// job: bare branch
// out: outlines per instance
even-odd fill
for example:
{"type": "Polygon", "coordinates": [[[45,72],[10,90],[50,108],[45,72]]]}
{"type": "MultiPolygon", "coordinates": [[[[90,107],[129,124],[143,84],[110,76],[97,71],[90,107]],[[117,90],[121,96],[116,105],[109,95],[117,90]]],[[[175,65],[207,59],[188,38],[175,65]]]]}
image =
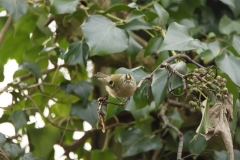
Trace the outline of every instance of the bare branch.
{"type": "Polygon", "coordinates": [[[0,47],[6,34],[8,29],[9,29],[10,26],[12,22],[12,20],[11,16],[9,16],[6,23],[5,24],[1,31],[0,36],[0,47]]]}
{"type": "Polygon", "coordinates": [[[177,160],[181,160],[183,145],[183,135],[181,131],[180,133],[180,130],[176,127],[170,123],[169,122],[169,121],[166,115],[165,114],[166,109],[166,105],[163,105],[162,109],[160,111],[159,115],[163,120],[165,124],[163,128],[166,127],[170,128],[175,132],[176,132],[179,138],[179,142],[177,156],[177,160]]]}

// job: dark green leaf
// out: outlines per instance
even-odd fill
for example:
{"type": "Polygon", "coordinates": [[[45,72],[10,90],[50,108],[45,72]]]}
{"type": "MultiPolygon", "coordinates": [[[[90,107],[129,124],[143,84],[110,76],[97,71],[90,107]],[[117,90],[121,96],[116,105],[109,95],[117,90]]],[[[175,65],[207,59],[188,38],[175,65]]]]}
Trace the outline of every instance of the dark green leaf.
{"type": "Polygon", "coordinates": [[[238,53],[239,56],[240,54],[240,44],[239,46],[240,42],[240,36],[236,35],[233,36],[232,44],[235,49],[238,53]]]}
{"type": "Polygon", "coordinates": [[[71,113],[70,113],[72,116],[75,115],[79,117],[81,119],[86,121],[92,125],[93,127],[96,123],[98,118],[97,111],[97,109],[98,107],[96,102],[92,101],[85,102],[81,100],[77,102],[73,104],[72,103],[71,109],[71,113]]]}
{"type": "Polygon", "coordinates": [[[13,18],[14,21],[17,21],[20,17],[21,19],[21,16],[27,13],[29,5],[28,7],[28,5],[25,0],[1,0],[0,2],[0,6],[3,6],[9,13],[13,18]]]}
{"type": "Polygon", "coordinates": [[[85,81],[81,81],[76,83],[71,83],[68,81],[66,81],[60,84],[60,88],[66,93],[71,94],[76,94],[76,95],[84,100],[87,100],[93,88],[91,84],[91,83],[85,81]]]}
{"type": "Polygon", "coordinates": [[[79,2],[78,0],[50,0],[51,6],[51,13],[55,14],[59,14],[72,13],[75,11],[76,11],[77,6],[79,2]]]}
{"type": "MultiPolygon", "coordinates": [[[[169,85],[170,92],[171,91],[181,86],[182,86],[182,78],[173,73],[173,74],[169,80],[170,87],[169,85]]],[[[180,73],[184,75],[185,73],[186,75],[187,71],[186,63],[185,63],[182,61],[179,62],[171,65],[172,67],[173,68],[180,73]]]]}
{"type": "Polygon", "coordinates": [[[106,11],[103,13],[108,13],[117,12],[125,10],[127,11],[132,9],[132,8],[125,4],[115,4],[117,5],[112,6],[106,11]]]}
{"type": "Polygon", "coordinates": [[[37,129],[32,126],[28,126],[27,134],[29,139],[30,146],[30,150],[34,155],[35,156],[40,157],[44,159],[49,159],[50,153],[54,150],[53,145],[58,143],[61,135],[60,134],[60,129],[53,126],[46,126],[43,128],[37,129]]]}
{"type": "Polygon", "coordinates": [[[223,151],[214,151],[214,159],[217,160],[229,160],[229,156],[226,150],[221,150],[223,151]]]}
{"type": "Polygon", "coordinates": [[[130,32],[129,33],[129,44],[128,48],[124,51],[133,59],[135,59],[135,58],[140,51],[143,47],[135,40],[130,32]]]}
{"type": "Polygon", "coordinates": [[[70,44],[70,45],[64,56],[64,60],[70,65],[74,65],[78,64],[84,67],[86,67],[87,60],[89,53],[89,49],[88,45],[84,42],[77,41],[75,42],[70,44]]]}
{"type": "Polygon", "coordinates": [[[189,141],[194,137],[195,134],[194,131],[191,130],[187,132],[184,135],[184,147],[188,148],[191,153],[194,154],[199,154],[205,150],[207,146],[207,142],[203,136],[199,136],[197,140],[192,142],[189,141]]]}
{"type": "Polygon", "coordinates": [[[145,13],[144,11],[146,21],[153,25],[159,25],[160,18],[158,16],[155,12],[147,11],[145,13]]]}
{"type": "Polygon", "coordinates": [[[21,156],[19,160],[44,160],[41,158],[34,157],[32,153],[30,151],[29,153],[25,153],[22,157],[21,156]]]}
{"type": "Polygon", "coordinates": [[[147,56],[153,53],[156,53],[158,51],[159,47],[162,43],[163,42],[163,38],[162,37],[157,35],[157,36],[154,37],[150,39],[150,42],[149,40],[148,44],[144,53],[144,56],[147,56]]]}
{"type": "MultiPolygon", "coordinates": [[[[125,109],[125,107],[123,106],[111,104],[109,104],[107,105],[106,114],[106,119],[108,119],[112,117],[125,109]]],[[[120,104],[122,102],[117,99],[109,95],[108,97],[108,101],[111,102],[112,102],[116,104],[120,104]]],[[[121,100],[124,101],[124,100],[125,99],[121,100]]]]}
{"type": "Polygon", "coordinates": [[[167,24],[169,17],[169,15],[167,11],[158,3],[154,1],[153,0],[154,8],[156,11],[159,17],[159,25],[161,26],[165,26],[167,24]]]}
{"type": "Polygon", "coordinates": [[[166,50],[171,50],[184,51],[196,49],[203,48],[205,49],[206,47],[207,46],[200,41],[191,37],[190,33],[186,27],[178,24],[176,22],[172,22],[174,23],[171,23],[168,29],[164,40],[158,51],[159,52],[166,50]]]}
{"type": "Polygon", "coordinates": [[[176,108],[174,109],[169,112],[168,112],[167,116],[171,122],[171,125],[172,123],[175,127],[180,128],[184,121],[183,120],[177,109],[176,108]]]}
{"type": "Polygon", "coordinates": [[[0,132],[0,148],[2,148],[2,147],[5,143],[7,139],[6,139],[5,135],[0,132]]]}
{"type": "Polygon", "coordinates": [[[226,53],[225,54],[221,54],[221,55],[217,57],[215,61],[218,67],[230,77],[233,82],[239,85],[240,83],[240,76],[239,72],[240,64],[240,58],[230,55],[226,53]]]}
{"type": "Polygon", "coordinates": [[[124,30],[120,29],[115,26],[116,24],[105,17],[100,15],[94,15],[92,16],[91,16],[87,19],[86,20],[81,27],[87,43],[90,48],[91,53],[90,53],[92,56],[97,55],[104,55],[121,52],[125,50],[128,46],[128,39],[127,32],[124,30]]]}
{"type": "Polygon", "coordinates": [[[127,22],[129,22],[135,19],[139,19],[143,17],[144,15],[141,11],[135,10],[133,10],[130,14],[127,20],[127,22]]]}
{"type": "Polygon", "coordinates": [[[24,62],[23,64],[19,65],[19,69],[22,70],[20,69],[25,69],[29,71],[35,76],[38,78],[41,78],[42,76],[42,74],[38,65],[38,63],[36,63],[24,62]]]}
{"type": "Polygon", "coordinates": [[[162,143],[160,139],[154,135],[144,135],[144,134],[140,129],[136,128],[128,128],[126,131],[121,133],[119,139],[120,143],[122,143],[123,147],[123,153],[125,157],[135,155],[141,152],[145,152],[156,149],[156,150],[161,148],[162,147],[162,143]]]}
{"type": "Polygon", "coordinates": [[[23,151],[23,150],[18,144],[12,143],[5,143],[3,147],[3,150],[6,155],[11,159],[13,159],[19,156],[23,151]]]}
{"type": "Polygon", "coordinates": [[[16,130],[16,132],[22,127],[27,124],[27,113],[26,115],[25,111],[21,110],[15,110],[11,115],[9,119],[10,120],[11,120],[16,130]]]}
{"type": "Polygon", "coordinates": [[[163,101],[167,95],[168,91],[167,78],[168,80],[168,71],[165,69],[160,69],[162,68],[158,69],[156,69],[158,70],[154,73],[152,82],[151,87],[153,95],[153,97],[155,101],[157,107],[160,106],[163,101]]]}
{"type": "Polygon", "coordinates": [[[102,160],[116,160],[118,159],[114,153],[109,149],[105,149],[104,151],[98,150],[92,150],[91,153],[91,160],[99,160],[100,156],[102,160]]]}
{"type": "Polygon", "coordinates": [[[237,21],[231,20],[233,19],[228,18],[228,16],[224,15],[221,19],[219,23],[219,29],[221,33],[228,35],[233,32],[235,32],[240,33],[240,29],[239,31],[240,26],[240,22],[239,20],[237,21]]]}
{"type": "Polygon", "coordinates": [[[148,29],[152,29],[152,26],[147,22],[142,19],[134,19],[131,21],[126,23],[126,24],[119,26],[120,27],[126,30],[133,30],[148,29]]]}

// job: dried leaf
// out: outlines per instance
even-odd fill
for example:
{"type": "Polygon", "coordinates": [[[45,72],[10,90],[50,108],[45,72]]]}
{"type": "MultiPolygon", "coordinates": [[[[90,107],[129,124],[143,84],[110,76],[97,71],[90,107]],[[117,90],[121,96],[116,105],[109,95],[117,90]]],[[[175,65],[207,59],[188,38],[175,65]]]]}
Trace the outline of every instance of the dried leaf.
{"type": "Polygon", "coordinates": [[[234,156],[232,139],[230,130],[229,125],[229,120],[230,122],[233,118],[232,116],[233,110],[233,106],[232,108],[233,103],[232,94],[229,94],[227,99],[224,100],[222,104],[222,102],[215,103],[213,107],[209,109],[209,120],[211,124],[211,126],[208,126],[209,133],[208,131],[208,133],[204,135],[206,139],[207,140],[208,140],[212,137],[220,134],[222,137],[226,148],[230,156],[230,160],[234,160],[234,156]]]}

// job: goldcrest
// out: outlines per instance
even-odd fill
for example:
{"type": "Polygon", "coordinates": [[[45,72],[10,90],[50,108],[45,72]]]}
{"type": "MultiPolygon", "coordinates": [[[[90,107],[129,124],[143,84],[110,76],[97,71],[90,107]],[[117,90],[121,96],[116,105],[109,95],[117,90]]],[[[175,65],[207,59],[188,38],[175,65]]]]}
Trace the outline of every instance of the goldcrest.
{"type": "Polygon", "coordinates": [[[136,89],[136,82],[133,76],[129,74],[115,74],[107,75],[100,72],[99,72],[94,76],[98,77],[99,80],[106,85],[106,89],[109,94],[114,97],[117,97],[121,98],[125,97],[129,97],[133,95],[136,89]]]}

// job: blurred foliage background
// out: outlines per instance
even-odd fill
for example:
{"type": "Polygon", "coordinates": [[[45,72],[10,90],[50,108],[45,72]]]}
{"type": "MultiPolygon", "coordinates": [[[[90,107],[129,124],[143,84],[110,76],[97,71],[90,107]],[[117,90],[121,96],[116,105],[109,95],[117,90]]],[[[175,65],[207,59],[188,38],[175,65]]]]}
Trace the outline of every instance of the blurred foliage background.
{"type": "MultiPolygon", "coordinates": [[[[149,102],[146,96],[146,84],[145,82],[124,107],[110,105],[103,107],[106,114],[106,132],[102,133],[101,124],[98,120],[97,110],[98,106],[97,98],[108,96],[103,86],[93,75],[98,72],[102,72],[106,74],[121,73],[129,73],[133,75],[138,83],[143,77],[148,75],[167,58],[180,52],[185,54],[205,67],[216,65],[218,69],[218,74],[227,79],[227,88],[233,95],[233,120],[230,125],[233,141],[235,159],[240,159],[239,96],[239,89],[236,84],[240,85],[240,9],[240,0],[163,0],[159,1],[141,0],[0,0],[0,11],[2,15],[0,19],[0,81],[4,81],[4,73],[9,72],[3,69],[10,59],[16,60],[18,67],[13,76],[13,81],[0,89],[0,94],[7,93],[11,95],[11,104],[6,107],[1,107],[3,114],[0,120],[1,124],[9,122],[15,127],[15,136],[8,136],[0,133],[0,159],[35,159],[53,159],[56,152],[53,146],[57,145],[63,149],[63,155],[54,159],[76,159],[90,160],[108,159],[115,160],[123,159],[160,160],[176,159],[179,141],[177,134],[168,128],[163,128],[164,123],[159,114],[161,107],[166,106],[166,114],[170,123],[177,127],[184,135],[182,158],[192,153],[187,159],[212,159],[225,160],[229,158],[222,139],[219,135],[206,142],[205,137],[199,136],[197,140],[190,143],[201,120],[201,111],[188,105],[190,94],[178,97],[168,94],[168,72],[159,70],[154,74],[151,86],[151,94],[149,102]],[[75,133],[81,133],[81,137],[73,138],[75,133]],[[20,145],[24,140],[27,136],[27,145],[20,145]],[[45,123],[41,126],[37,125],[39,119],[45,123]],[[83,124],[91,124],[87,131],[83,124]],[[86,149],[86,145],[91,146],[86,149]]],[[[192,72],[197,66],[187,63],[175,63],[177,70],[182,73],[192,72]]],[[[177,95],[182,92],[182,82],[175,77],[172,87],[177,95]]],[[[109,96],[109,101],[120,102],[114,98],[109,96]]]]}

